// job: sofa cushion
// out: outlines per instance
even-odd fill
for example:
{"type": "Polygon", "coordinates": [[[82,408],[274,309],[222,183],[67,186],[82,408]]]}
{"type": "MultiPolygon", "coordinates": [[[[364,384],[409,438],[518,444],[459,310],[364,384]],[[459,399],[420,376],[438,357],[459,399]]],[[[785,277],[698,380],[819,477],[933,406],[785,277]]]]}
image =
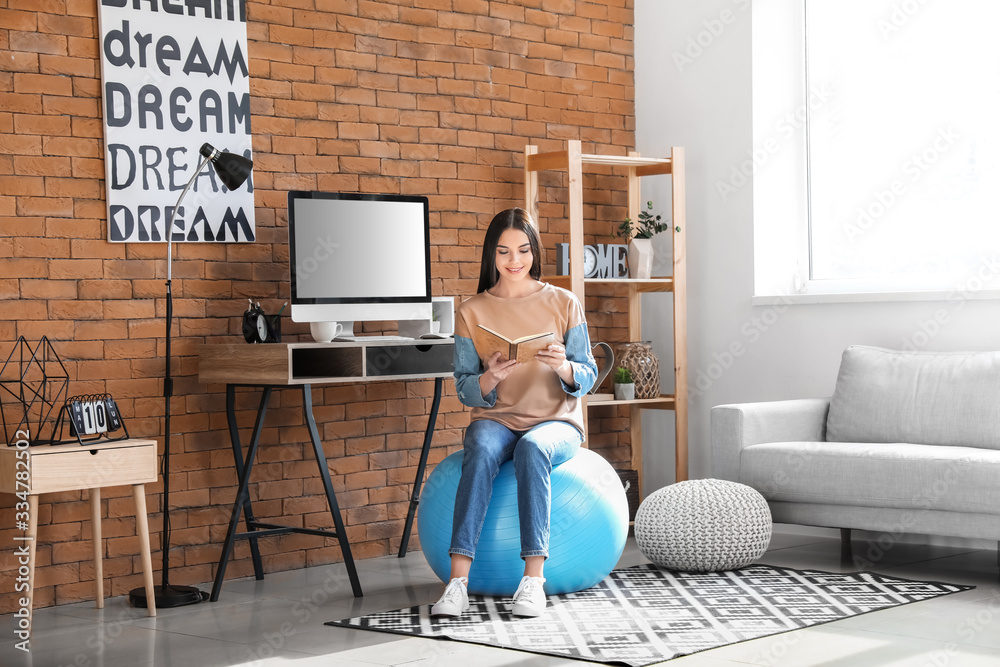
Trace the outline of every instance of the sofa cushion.
{"type": "Polygon", "coordinates": [[[1000,515],[1000,485],[997,471],[1000,467],[1000,451],[976,448],[890,443],[779,442],[753,445],[742,450],[739,482],[755,488],[768,500],[788,502],[898,508],[919,510],[927,508],[1000,515]]]}
{"type": "Polygon", "coordinates": [[[978,447],[1000,450],[1000,352],[903,352],[863,346],[849,346],[844,352],[827,419],[827,440],[833,442],[908,443],[978,447]]]}

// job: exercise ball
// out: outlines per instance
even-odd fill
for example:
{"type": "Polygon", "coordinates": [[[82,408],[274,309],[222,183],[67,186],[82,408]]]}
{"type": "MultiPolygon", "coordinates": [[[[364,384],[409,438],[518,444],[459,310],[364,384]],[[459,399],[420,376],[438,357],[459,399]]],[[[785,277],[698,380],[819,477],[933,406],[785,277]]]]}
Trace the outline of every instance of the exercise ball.
{"type": "MultiPolygon", "coordinates": [[[[549,553],[544,570],[546,595],[583,591],[602,581],[616,565],[624,549],[629,527],[629,515],[626,494],[616,470],[602,456],[582,447],[573,458],[555,467],[551,474],[551,511],[549,553]]],[[[513,595],[523,575],[524,563],[520,556],[520,540],[516,486],[513,461],[507,461],[500,467],[469,576],[468,590],[473,593],[489,595],[513,595]]],[[[445,583],[450,579],[450,544],[456,495],[464,453],[458,450],[441,461],[429,477],[419,499],[417,522],[421,548],[434,573],[445,583]]]]}

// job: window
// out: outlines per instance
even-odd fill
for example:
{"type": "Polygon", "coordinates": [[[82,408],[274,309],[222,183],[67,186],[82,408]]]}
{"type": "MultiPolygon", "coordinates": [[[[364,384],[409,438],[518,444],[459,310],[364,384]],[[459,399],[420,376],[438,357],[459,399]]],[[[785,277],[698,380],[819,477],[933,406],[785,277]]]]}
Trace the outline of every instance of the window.
{"type": "Polygon", "coordinates": [[[765,0],[754,4],[754,107],[755,147],[777,146],[775,168],[760,166],[754,176],[756,257],[758,294],[876,293],[1000,289],[1000,266],[994,261],[1000,247],[1000,47],[992,34],[1000,16],[1000,4],[992,0],[955,0],[937,4],[926,0],[765,0]],[[767,201],[782,197],[790,201],[776,203],[767,201]]]}

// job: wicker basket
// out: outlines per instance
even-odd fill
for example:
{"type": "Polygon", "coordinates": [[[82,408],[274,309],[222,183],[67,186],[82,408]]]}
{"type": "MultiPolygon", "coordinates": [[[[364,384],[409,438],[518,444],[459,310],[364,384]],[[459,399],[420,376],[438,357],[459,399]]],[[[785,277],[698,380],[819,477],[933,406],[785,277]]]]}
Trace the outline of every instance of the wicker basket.
{"type": "Polygon", "coordinates": [[[620,343],[615,351],[616,366],[626,368],[631,372],[635,386],[635,398],[640,399],[658,398],[660,393],[659,361],[652,351],[650,341],[632,342],[620,343]]]}

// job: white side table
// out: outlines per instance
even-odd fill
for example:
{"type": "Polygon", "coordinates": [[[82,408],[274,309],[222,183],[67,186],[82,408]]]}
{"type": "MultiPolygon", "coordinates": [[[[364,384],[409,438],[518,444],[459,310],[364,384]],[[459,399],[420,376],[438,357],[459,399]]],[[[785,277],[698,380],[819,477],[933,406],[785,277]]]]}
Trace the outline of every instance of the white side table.
{"type": "Polygon", "coordinates": [[[132,485],[136,509],[136,523],[139,536],[148,606],[148,616],[156,616],[155,599],[144,484],[158,480],[156,440],[129,439],[82,446],[76,443],[49,446],[43,445],[21,449],[10,446],[0,446],[0,493],[27,493],[28,518],[25,536],[28,548],[28,587],[29,614],[33,603],[38,507],[38,496],[42,494],[87,489],[90,493],[95,572],[95,604],[98,609],[104,607],[100,491],[102,487],[132,485]],[[25,460],[29,469],[28,481],[24,480],[25,460]],[[21,485],[17,484],[20,471],[21,485]]]}

